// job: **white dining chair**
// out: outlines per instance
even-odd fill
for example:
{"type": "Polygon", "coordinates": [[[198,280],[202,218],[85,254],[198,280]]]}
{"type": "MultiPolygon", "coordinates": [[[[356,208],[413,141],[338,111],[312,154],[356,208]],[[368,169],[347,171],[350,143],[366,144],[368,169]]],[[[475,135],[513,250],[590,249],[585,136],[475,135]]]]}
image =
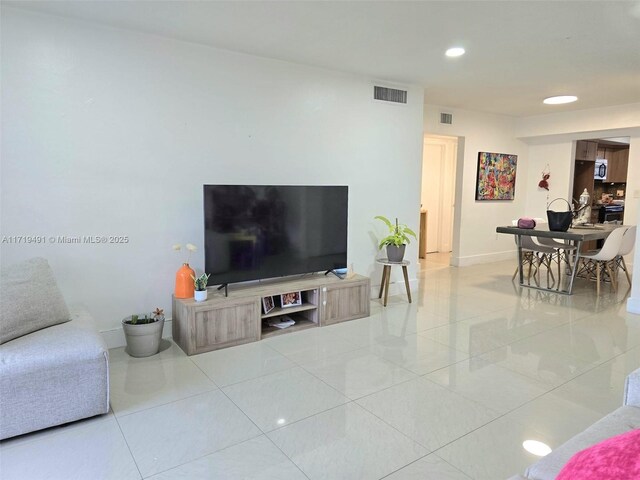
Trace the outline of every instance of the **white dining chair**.
{"type": "Polygon", "coordinates": [[[616,273],[619,268],[622,268],[624,271],[628,282],[631,286],[631,280],[624,258],[624,256],[629,254],[633,249],[635,245],[636,239],[637,226],[630,226],[626,231],[623,236],[622,242],[617,256],[615,260],[616,264],[615,267],[616,273]]]}
{"type": "Polygon", "coordinates": [[[597,296],[600,292],[600,283],[604,270],[609,275],[613,289],[617,292],[617,282],[614,274],[616,259],[620,250],[624,234],[626,233],[627,228],[621,227],[612,231],[606,239],[602,247],[598,252],[583,254],[581,258],[585,269],[591,275],[595,273],[597,296]]]}

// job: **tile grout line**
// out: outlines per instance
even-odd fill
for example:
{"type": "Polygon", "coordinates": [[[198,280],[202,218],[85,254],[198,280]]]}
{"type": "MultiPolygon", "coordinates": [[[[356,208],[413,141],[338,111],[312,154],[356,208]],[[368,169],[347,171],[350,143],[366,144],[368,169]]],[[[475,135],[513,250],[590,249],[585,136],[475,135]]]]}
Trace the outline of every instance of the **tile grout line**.
{"type": "MultiPolygon", "coordinates": [[[[125,443],[126,444],[132,459],[140,476],[140,480],[146,478],[143,476],[135,456],[134,455],[131,448],[118,419],[115,415],[115,411],[114,413],[114,417],[119,430],[125,443]]],[[[112,410],[114,409],[111,406],[112,410]]]]}
{"type": "MultiPolygon", "coordinates": [[[[268,434],[261,429],[248,415],[243,409],[233,401],[221,387],[220,390],[231,403],[257,428],[261,433],[261,435],[252,438],[258,438],[261,436],[265,436],[288,460],[308,479],[309,478],[306,474],[296,462],[292,459],[270,438],[268,434]]],[[[199,370],[209,378],[206,374],[198,365],[193,362],[199,370]]],[[[279,373],[278,371],[273,373],[279,373]]],[[[291,368],[296,368],[295,366],[291,368]]],[[[259,378],[261,377],[256,377],[259,378]]],[[[242,382],[237,382],[240,383],[242,382]]],[[[249,440],[244,440],[247,441],[249,440]]],[[[244,442],[239,442],[242,443],[244,442]]]]}

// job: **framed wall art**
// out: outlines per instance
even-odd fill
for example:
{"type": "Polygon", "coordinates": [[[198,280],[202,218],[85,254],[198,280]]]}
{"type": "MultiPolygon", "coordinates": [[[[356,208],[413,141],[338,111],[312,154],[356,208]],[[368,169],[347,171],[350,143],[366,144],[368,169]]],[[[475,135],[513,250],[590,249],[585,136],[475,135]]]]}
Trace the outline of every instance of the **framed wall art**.
{"type": "Polygon", "coordinates": [[[514,200],[515,189],[517,162],[517,155],[486,152],[478,152],[478,164],[476,184],[476,200],[514,200]]]}

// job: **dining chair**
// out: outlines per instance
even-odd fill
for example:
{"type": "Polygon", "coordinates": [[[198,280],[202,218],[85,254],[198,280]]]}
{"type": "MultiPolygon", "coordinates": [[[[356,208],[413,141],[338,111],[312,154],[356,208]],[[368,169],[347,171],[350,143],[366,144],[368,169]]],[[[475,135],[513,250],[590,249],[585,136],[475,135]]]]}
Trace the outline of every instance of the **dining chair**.
{"type": "MultiPolygon", "coordinates": [[[[554,257],[557,263],[558,269],[558,277],[560,280],[561,274],[561,269],[562,261],[564,260],[570,270],[571,268],[571,258],[575,256],[576,250],[576,246],[564,242],[557,239],[545,237],[536,237],[536,242],[542,245],[556,249],[556,254],[554,257]]],[[[548,227],[548,223],[544,219],[536,218],[536,225],[543,227],[548,227]]]]}
{"type": "Polygon", "coordinates": [[[619,250],[615,260],[615,269],[616,273],[619,268],[622,268],[624,271],[628,282],[631,286],[631,280],[624,258],[624,256],[629,254],[635,246],[636,238],[637,226],[630,226],[626,231],[623,236],[622,242],[619,250]]]}
{"type": "Polygon", "coordinates": [[[582,254],[582,258],[583,266],[589,275],[595,274],[596,282],[596,291],[598,296],[600,292],[600,281],[604,271],[608,274],[611,280],[611,284],[614,290],[617,291],[617,281],[614,273],[616,262],[616,258],[621,247],[623,237],[627,230],[624,226],[613,230],[606,239],[601,249],[598,252],[582,254]]]}
{"type": "MultiPolygon", "coordinates": [[[[549,278],[550,276],[554,286],[556,281],[551,268],[551,264],[558,252],[554,248],[538,244],[529,236],[521,236],[522,260],[522,264],[516,268],[512,277],[512,282],[516,277],[520,268],[524,268],[528,265],[527,280],[529,286],[533,269],[533,277],[537,286],[539,286],[539,276],[540,268],[543,264],[547,269],[547,284],[549,287],[549,278]]],[[[512,223],[515,227],[517,224],[517,220],[513,220],[512,223]]]]}
{"type": "Polygon", "coordinates": [[[539,277],[540,266],[543,265],[547,268],[547,287],[551,289],[556,282],[552,269],[552,262],[557,259],[558,252],[555,248],[539,244],[535,241],[533,237],[526,236],[521,238],[522,247],[533,252],[533,259],[537,262],[536,271],[539,277]],[[552,281],[551,287],[549,281],[550,276],[552,281]]]}

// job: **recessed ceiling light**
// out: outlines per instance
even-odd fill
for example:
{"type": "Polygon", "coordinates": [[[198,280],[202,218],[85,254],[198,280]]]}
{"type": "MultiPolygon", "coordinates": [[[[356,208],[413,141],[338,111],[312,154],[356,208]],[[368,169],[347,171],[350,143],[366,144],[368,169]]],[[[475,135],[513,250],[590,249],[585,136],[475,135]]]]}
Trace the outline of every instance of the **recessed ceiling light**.
{"type": "Polygon", "coordinates": [[[557,96],[549,97],[543,100],[543,103],[553,105],[571,103],[577,101],[578,97],[570,95],[566,95],[564,96],[557,96]]]}
{"type": "Polygon", "coordinates": [[[553,450],[549,446],[542,442],[534,440],[525,440],[522,445],[525,450],[534,455],[542,457],[548,455],[553,450]]]}
{"type": "Polygon", "coordinates": [[[465,53],[465,49],[461,47],[453,47],[446,50],[445,55],[449,57],[458,57],[464,54],[465,53]]]}

